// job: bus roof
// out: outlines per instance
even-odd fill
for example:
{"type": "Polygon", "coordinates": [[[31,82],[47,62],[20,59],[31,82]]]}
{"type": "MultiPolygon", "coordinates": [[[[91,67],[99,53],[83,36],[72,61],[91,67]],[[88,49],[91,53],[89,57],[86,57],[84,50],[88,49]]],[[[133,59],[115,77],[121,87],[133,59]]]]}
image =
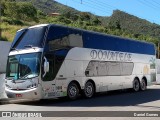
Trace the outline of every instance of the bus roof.
{"type": "Polygon", "coordinates": [[[11,47],[13,47],[17,49],[24,49],[25,47],[25,45],[32,45],[38,47],[43,47],[44,45],[44,40],[42,39],[43,37],[42,33],[44,34],[45,32],[39,33],[39,35],[35,36],[34,32],[37,30],[41,30],[37,27],[40,27],[42,31],[46,30],[42,28],[49,28],[49,31],[47,37],[51,35],[52,39],[49,39],[47,38],[48,41],[58,39],[66,36],[70,34],[79,34],[82,38],[83,43],[82,47],[87,48],[97,49],[106,50],[118,51],[125,52],[135,53],[144,54],[155,55],[155,45],[152,43],[150,43],[142,41],[135,40],[127,38],[120,37],[97,32],[90,31],[66,26],[54,24],[39,24],[41,25],[37,25],[26,28],[19,31],[20,33],[16,36],[14,41],[13,42],[11,47]],[[18,37],[25,32],[22,31],[26,31],[27,30],[31,31],[29,36],[22,40],[18,37]],[[51,30],[50,32],[50,28],[51,28],[55,29],[53,31],[51,30]],[[38,36],[41,36],[41,39],[40,37],[38,36]]]}

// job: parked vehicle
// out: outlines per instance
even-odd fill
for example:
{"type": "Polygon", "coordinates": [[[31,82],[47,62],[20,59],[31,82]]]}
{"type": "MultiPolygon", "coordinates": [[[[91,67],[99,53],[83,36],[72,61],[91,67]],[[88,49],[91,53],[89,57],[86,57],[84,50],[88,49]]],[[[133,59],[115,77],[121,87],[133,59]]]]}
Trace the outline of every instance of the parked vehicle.
{"type": "Polygon", "coordinates": [[[6,92],[9,98],[10,97],[21,99],[23,98],[32,99],[44,99],[68,96],[71,99],[76,99],[80,93],[81,94],[88,98],[92,97],[96,92],[101,92],[114,90],[123,89],[133,88],[133,91],[146,90],[147,86],[151,84],[152,78],[150,71],[151,69],[155,69],[155,61],[156,57],[155,48],[154,44],[130,39],[114,36],[78,29],[68,27],[59,25],[49,24],[43,24],[41,25],[33,26],[28,28],[22,29],[18,31],[12,44],[8,59],[6,75],[6,92]]]}

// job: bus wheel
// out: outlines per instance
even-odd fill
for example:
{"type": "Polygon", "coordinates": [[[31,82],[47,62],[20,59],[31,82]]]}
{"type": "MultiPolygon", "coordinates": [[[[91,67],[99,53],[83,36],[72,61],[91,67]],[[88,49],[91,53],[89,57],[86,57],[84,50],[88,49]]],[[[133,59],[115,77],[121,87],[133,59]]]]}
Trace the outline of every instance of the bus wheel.
{"type": "Polygon", "coordinates": [[[140,90],[140,84],[138,79],[136,77],[133,82],[133,90],[136,92],[140,90]]]}
{"type": "Polygon", "coordinates": [[[91,98],[94,94],[95,90],[94,86],[92,82],[88,81],[85,85],[84,92],[84,96],[87,98],[91,98]]]}
{"type": "Polygon", "coordinates": [[[146,90],[147,86],[146,88],[146,83],[144,79],[144,77],[141,82],[141,89],[142,91],[146,90]]]}
{"type": "Polygon", "coordinates": [[[76,83],[72,82],[71,82],[68,87],[67,94],[69,98],[69,99],[73,100],[77,99],[77,98],[79,94],[79,89],[76,83]]]}

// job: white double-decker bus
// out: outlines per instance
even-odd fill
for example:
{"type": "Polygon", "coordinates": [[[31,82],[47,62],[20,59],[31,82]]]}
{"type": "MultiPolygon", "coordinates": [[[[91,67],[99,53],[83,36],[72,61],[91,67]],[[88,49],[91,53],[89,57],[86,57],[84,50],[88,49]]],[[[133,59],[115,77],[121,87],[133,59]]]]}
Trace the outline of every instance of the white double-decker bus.
{"type": "Polygon", "coordinates": [[[134,91],[145,90],[148,85],[150,85],[152,76],[150,70],[155,68],[155,49],[154,44],[108,35],[94,32],[77,29],[59,25],[49,24],[43,24],[19,30],[16,35],[13,42],[9,53],[7,66],[5,88],[8,97],[22,99],[44,99],[68,96],[71,99],[75,99],[81,94],[88,98],[92,97],[95,93],[114,90],[123,89],[133,88],[134,91]]]}

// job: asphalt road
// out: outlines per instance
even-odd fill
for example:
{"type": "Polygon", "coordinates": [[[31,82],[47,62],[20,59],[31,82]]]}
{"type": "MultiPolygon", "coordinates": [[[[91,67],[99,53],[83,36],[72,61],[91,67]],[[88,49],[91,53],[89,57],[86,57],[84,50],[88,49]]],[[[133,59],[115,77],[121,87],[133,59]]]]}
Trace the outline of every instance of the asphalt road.
{"type": "MultiPolygon", "coordinates": [[[[146,91],[135,92],[129,91],[131,90],[119,91],[115,91],[99,94],[98,94],[94,97],[90,99],[86,99],[82,97],[75,101],[71,101],[66,99],[66,98],[59,99],[45,100],[37,101],[33,101],[10,104],[0,105],[0,111],[53,111],[58,111],[56,112],[49,112],[43,113],[43,115],[48,116],[53,116],[55,115],[54,119],[63,119],[68,120],[66,119],[81,120],[83,116],[84,117],[89,120],[92,119],[97,119],[95,120],[103,119],[107,119],[101,116],[105,116],[109,115],[109,119],[114,120],[120,119],[124,120],[137,119],[143,120],[144,118],[144,117],[132,117],[127,117],[127,115],[137,114],[141,113],[145,113],[146,115],[146,112],[152,111],[152,115],[157,113],[154,111],[158,111],[159,115],[159,119],[158,117],[147,117],[145,116],[145,120],[149,120],[151,119],[156,120],[160,119],[160,85],[154,85],[149,87],[146,91]],[[105,111],[114,111],[112,112],[103,112],[105,111]],[[121,115],[125,117],[118,117],[116,116],[121,116],[121,115]],[[131,112],[130,114],[130,111],[134,111],[133,113],[131,112]],[[82,111],[80,112],[75,112],[77,111],[82,111]],[[58,112],[59,111],[64,111],[62,112],[58,112]],[[61,116],[65,116],[66,117],[61,117],[61,116]]],[[[54,118],[48,117],[46,118],[51,120],[54,118]]],[[[35,119],[39,120],[42,118],[36,118],[35,119]]],[[[13,118],[15,119],[17,120],[17,118],[13,118]]]]}

